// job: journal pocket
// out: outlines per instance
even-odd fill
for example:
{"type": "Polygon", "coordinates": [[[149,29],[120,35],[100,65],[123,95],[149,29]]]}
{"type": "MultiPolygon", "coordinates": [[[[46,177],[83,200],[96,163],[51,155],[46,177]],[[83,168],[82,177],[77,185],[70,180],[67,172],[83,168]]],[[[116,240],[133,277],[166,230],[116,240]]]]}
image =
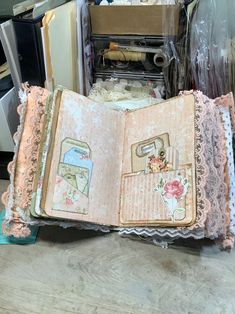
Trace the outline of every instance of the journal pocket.
{"type": "Polygon", "coordinates": [[[156,226],[186,226],[190,225],[194,222],[196,215],[195,179],[195,175],[192,165],[182,165],[176,170],[152,173],[136,173],[123,175],[122,182],[120,212],[120,223],[123,225],[156,226]]]}

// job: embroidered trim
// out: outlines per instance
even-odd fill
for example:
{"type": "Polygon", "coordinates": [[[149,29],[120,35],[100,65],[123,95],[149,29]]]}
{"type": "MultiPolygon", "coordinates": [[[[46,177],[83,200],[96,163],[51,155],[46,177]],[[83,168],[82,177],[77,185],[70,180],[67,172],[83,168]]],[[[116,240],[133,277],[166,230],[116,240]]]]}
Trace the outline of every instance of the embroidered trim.
{"type": "Polygon", "coordinates": [[[44,117],[46,100],[49,94],[48,90],[38,87],[33,87],[29,88],[27,84],[22,86],[23,90],[19,93],[22,101],[25,101],[18,108],[18,112],[20,116],[20,124],[14,137],[15,145],[15,153],[13,161],[9,164],[8,169],[10,176],[10,185],[6,193],[3,194],[2,200],[6,208],[6,221],[4,230],[6,231],[7,235],[11,234],[18,237],[24,237],[30,234],[30,229],[25,224],[25,220],[18,209],[25,212],[31,200],[34,176],[36,169],[36,163],[38,155],[38,151],[43,125],[43,119],[44,117]],[[34,102],[30,110],[28,109],[29,94],[31,95],[34,102]],[[24,126],[26,118],[27,113],[27,118],[30,117],[30,123],[27,124],[27,133],[26,135],[24,126]]]}
{"type": "Polygon", "coordinates": [[[31,198],[35,174],[37,167],[37,163],[39,152],[39,147],[44,124],[45,112],[46,101],[50,93],[46,90],[38,87],[33,87],[30,91],[28,98],[28,102],[33,102],[33,106],[27,107],[28,123],[26,132],[24,132],[24,138],[21,139],[21,145],[18,156],[17,161],[17,167],[15,175],[15,181],[14,183],[17,187],[16,191],[15,206],[19,207],[26,210],[29,205],[31,201],[31,198]]]}

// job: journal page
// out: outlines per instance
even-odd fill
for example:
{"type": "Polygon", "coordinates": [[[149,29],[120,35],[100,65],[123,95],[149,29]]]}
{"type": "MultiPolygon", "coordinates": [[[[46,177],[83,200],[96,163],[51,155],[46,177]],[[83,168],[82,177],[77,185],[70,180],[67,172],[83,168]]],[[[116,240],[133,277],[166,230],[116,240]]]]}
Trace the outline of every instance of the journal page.
{"type": "Polygon", "coordinates": [[[120,221],[121,225],[139,225],[184,226],[192,224],[196,218],[195,191],[195,127],[194,123],[195,115],[195,104],[193,95],[177,97],[165,102],[131,112],[126,113],[126,129],[123,154],[122,183],[120,221]]]}
{"type": "Polygon", "coordinates": [[[105,107],[73,92],[65,90],[62,92],[58,92],[55,101],[56,110],[54,115],[53,122],[51,140],[47,162],[47,168],[43,186],[43,195],[42,206],[47,214],[52,217],[71,219],[109,225],[117,225],[120,194],[122,153],[123,147],[125,114],[105,107]]]}

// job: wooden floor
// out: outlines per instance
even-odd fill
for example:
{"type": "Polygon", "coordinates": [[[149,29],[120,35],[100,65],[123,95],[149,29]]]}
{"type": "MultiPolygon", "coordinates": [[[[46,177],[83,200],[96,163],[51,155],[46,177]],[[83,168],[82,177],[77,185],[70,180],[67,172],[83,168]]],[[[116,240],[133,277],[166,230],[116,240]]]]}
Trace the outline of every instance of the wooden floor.
{"type": "Polygon", "coordinates": [[[0,247],[0,313],[45,314],[69,313],[86,314],[140,314],[165,313],[188,314],[199,313],[204,314],[235,313],[235,252],[229,253],[221,252],[210,242],[195,242],[177,243],[168,249],[164,249],[139,241],[122,238],[116,233],[106,235],[72,229],[65,230],[57,227],[44,227],[40,231],[36,245],[23,246],[9,245],[0,247]]]}

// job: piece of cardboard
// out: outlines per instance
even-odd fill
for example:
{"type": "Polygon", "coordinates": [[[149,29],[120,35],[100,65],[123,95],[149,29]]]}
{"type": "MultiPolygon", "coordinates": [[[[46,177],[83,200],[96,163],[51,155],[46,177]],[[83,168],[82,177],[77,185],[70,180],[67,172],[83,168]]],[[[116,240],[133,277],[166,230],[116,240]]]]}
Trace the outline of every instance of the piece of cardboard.
{"type": "Polygon", "coordinates": [[[89,8],[91,20],[92,32],[93,35],[154,35],[159,36],[163,35],[170,36],[174,36],[178,34],[179,24],[179,19],[180,5],[172,5],[168,6],[164,5],[138,6],[121,6],[106,6],[90,5],[89,8]]]}
{"type": "Polygon", "coordinates": [[[76,26],[76,1],[72,1],[46,12],[42,22],[43,26],[41,30],[43,45],[43,51],[45,60],[46,72],[46,80],[45,85],[49,90],[53,90],[58,85],[62,85],[72,90],[77,91],[78,88],[77,83],[77,49],[76,26]],[[59,33],[59,36],[55,35],[59,33]]]}

